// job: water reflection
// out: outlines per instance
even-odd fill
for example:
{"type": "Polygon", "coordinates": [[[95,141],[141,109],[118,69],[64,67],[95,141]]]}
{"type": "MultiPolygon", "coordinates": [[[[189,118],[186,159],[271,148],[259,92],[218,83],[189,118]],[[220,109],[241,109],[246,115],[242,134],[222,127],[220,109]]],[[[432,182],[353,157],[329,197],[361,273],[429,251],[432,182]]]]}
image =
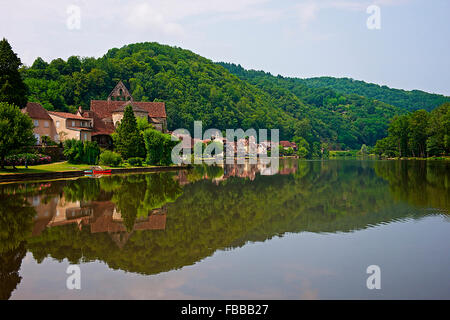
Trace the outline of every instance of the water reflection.
{"type": "Polygon", "coordinates": [[[195,263],[221,249],[237,248],[251,241],[263,241],[288,233],[310,232],[321,233],[349,232],[405,219],[418,219],[429,215],[448,214],[449,202],[449,166],[448,162],[328,161],[299,161],[292,159],[281,163],[279,174],[270,176],[261,174],[267,167],[259,165],[198,166],[190,170],[170,173],[115,175],[98,179],[86,178],[38,183],[0,185],[0,267],[1,299],[8,299],[21,279],[18,273],[27,249],[39,263],[49,256],[59,261],[67,259],[74,264],[98,260],[105,262],[110,268],[149,275],[181,268],[195,263]]]}

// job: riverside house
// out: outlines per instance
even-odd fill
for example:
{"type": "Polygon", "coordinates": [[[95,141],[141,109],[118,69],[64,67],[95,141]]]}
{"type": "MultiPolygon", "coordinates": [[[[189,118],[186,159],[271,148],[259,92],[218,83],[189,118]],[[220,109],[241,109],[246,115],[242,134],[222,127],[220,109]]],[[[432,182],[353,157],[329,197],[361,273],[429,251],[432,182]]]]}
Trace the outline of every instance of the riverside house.
{"type": "Polygon", "coordinates": [[[28,114],[33,121],[34,127],[33,131],[36,139],[36,144],[40,144],[42,141],[42,137],[46,136],[55,141],[59,140],[59,139],[53,120],[48,113],[46,109],[45,109],[38,103],[28,102],[26,106],[21,112],[28,114]]]}

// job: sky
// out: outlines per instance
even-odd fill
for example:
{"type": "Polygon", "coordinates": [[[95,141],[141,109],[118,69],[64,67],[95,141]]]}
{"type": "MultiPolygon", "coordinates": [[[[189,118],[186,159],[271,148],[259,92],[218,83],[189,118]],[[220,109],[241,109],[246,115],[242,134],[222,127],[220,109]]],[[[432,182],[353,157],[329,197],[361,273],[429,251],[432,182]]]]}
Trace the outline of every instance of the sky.
{"type": "Polygon", "coordinates": [[[304,78],[322,76],[346,77],[408,90],[417,89],[429,92],[450,95],[450,0],[192,0],[39,0],[0,0],[0,37],[6,37],[24,64],[31,65],[38,56],[47,61],[60,57],[66,59],[71,55],[101,57],[110,49],[132,43],[150,41],[185,48],[212,60],[241,64],[244,68],[262,70],[278,75],[304,78]]]}

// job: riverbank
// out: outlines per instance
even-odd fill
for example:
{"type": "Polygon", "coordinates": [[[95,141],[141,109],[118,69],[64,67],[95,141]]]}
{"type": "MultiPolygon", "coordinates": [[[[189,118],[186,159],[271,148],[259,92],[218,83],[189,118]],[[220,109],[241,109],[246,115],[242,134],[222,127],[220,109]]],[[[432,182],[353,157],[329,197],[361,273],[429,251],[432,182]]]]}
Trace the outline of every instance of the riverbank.
{"type": "MultiPolygon", "coordinates": [[[[75,165],[63,162],[49,164],[25,167],[23,166],[18,166],[16,171],[10,170],[4,170],[0,171],[0,183],[7,182],[31,180],[54,179],[80,177],[85,175],[84,170],[90,169],[92,165],[75,165]]],[[[140,172],[155,172],[177,170],[190,168],[188,166],[145,166],[141,167],[102,167],[105,169],[111,169],[112,174],[140,172]]]]}

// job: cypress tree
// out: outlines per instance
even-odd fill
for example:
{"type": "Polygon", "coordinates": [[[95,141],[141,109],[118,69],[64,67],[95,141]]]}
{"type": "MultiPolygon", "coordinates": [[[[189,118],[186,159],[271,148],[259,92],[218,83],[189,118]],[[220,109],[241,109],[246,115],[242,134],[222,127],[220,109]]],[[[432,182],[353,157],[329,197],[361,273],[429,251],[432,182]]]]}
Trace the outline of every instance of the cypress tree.
{"type": "Polygon", "coordinates": [[[10,104],[16,105],[22,108],[26,106],[27,100],[28,89],[26,85],[23,81],[18,69],[22,64],[20,59],[12,49],[7,40],[4,38],[0,42],[0,102],[7,102],[10,104]]]}
{"type": "Polygon", "coordinates": [[[124,159],[127,159],[133,157],[140,157],[144,158],[146,153],[145,148],[144,141],[142,136],[138,128],[136,119],[131,105],[127,105],[125,109],[123,118],[116,130],[116,132],[113,136],[114,141],[114,145],[117,152],[121,154],[124,159]]]}

